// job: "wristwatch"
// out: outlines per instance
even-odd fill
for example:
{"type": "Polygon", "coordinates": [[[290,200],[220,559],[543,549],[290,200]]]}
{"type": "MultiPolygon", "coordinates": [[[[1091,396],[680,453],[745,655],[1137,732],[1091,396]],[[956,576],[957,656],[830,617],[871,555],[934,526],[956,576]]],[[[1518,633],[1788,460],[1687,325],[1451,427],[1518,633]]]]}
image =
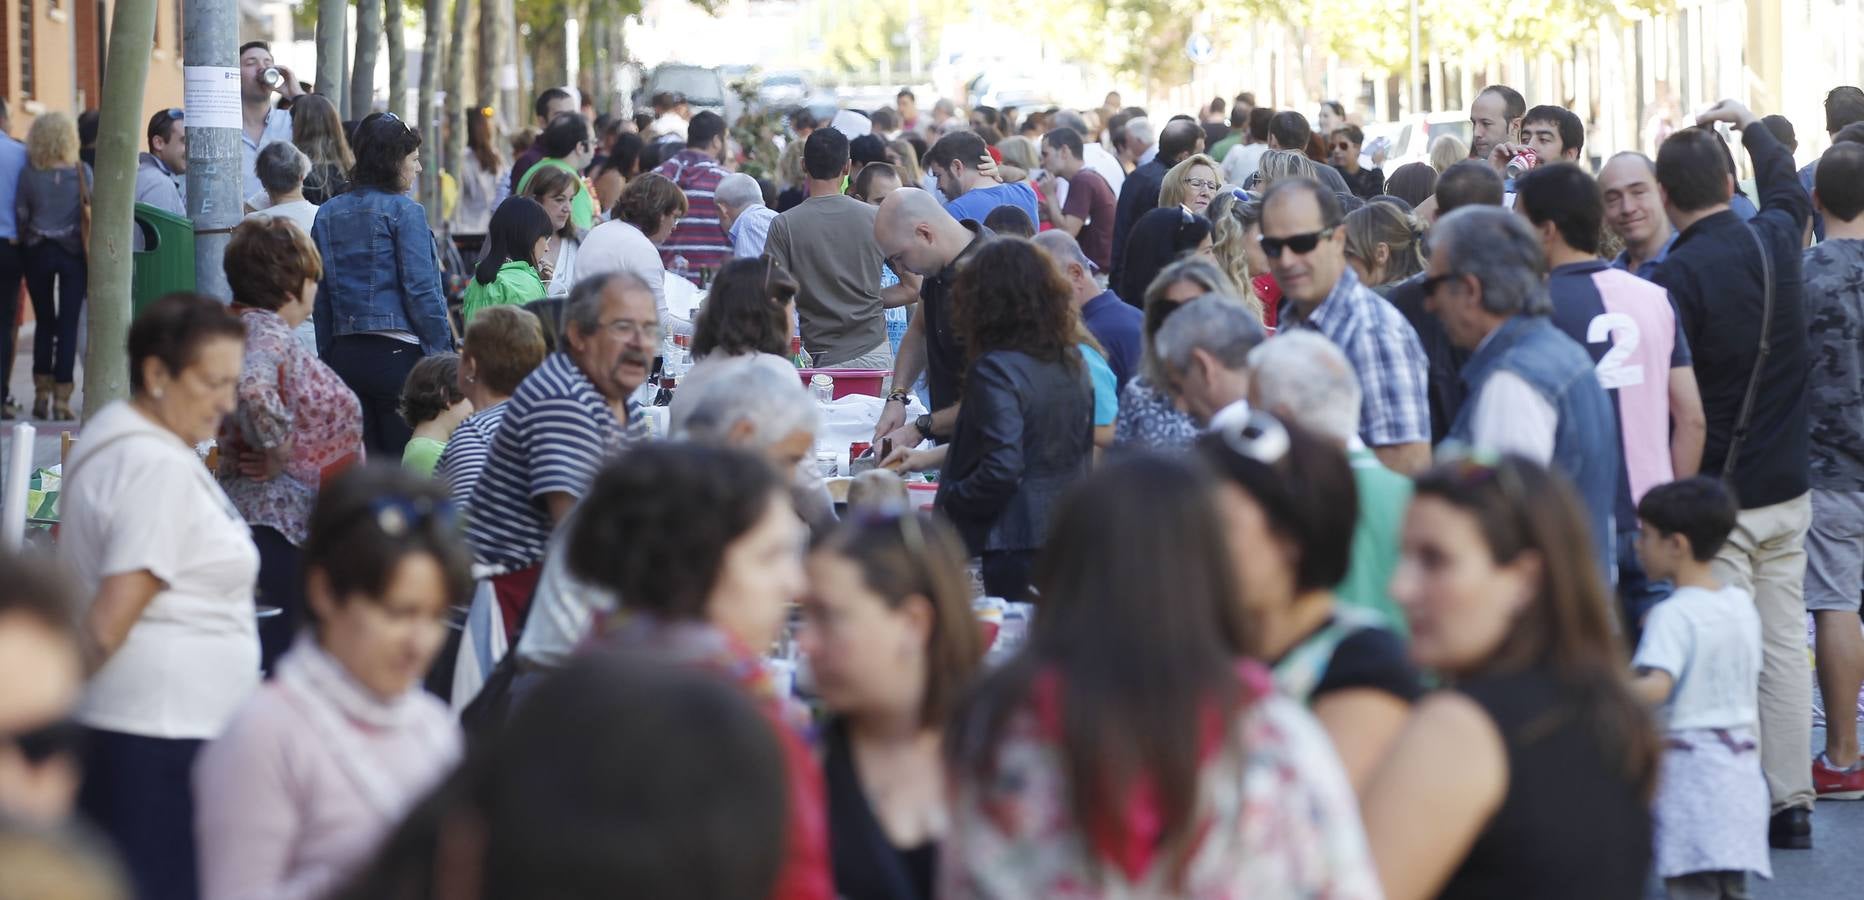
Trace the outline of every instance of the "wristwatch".
{"type": "Polygon", "coordinates": [[[932,425],[932,417],[929,413],[916,417],[913,423],[915,429],[921,434],[922,438],[928,438],[933,436],[932,425]]]}

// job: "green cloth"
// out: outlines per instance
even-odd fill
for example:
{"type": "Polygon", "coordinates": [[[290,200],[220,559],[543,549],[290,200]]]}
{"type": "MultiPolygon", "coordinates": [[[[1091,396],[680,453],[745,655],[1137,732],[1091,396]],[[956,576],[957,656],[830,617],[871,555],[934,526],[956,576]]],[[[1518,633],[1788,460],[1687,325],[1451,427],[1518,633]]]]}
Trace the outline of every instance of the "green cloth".
{"type": "Polygon", "coordinates": [[[446,442],[418,436],[410,439],[405,446],[401,464],[405,469],[425,477],[432,477],[438,461],[446,446],[446,442]]]}
{"type": "Polygon", "coordinates": [[[477,311],[494,305],[519,305],[543,298],[547,289],[530,263],[518,259],[502,263],[492,284],[481,284],[476,277],[469,281],[462,298],[463,319],[467,324],[471,323],[477,311]]]}
{"type": "Polygon", "coordinates": [[[1352,540],[1352,558],[1348,573],[1335,592],[1341,604],[1376,614],[1400,637],[1408,637],[1408,627],[1403,614],[1390,595],[1389,582],[1398,562],[1402,522],[1413,492],[1411,480],[1384,467],[1370,449],[1358,447],[1348,452],[1358,494],[1359,513],[1352,540]]]}
{"type": "Polygon", "coordinates": [[[578,190],[572,201],[571,210],[571,222],[580,233],[593,228],[595,216],[595,203],[586,182],[574,167],[560,158],[546,158],[541,160],[525,173],[518,185],[516,193],[521,196],[525,194],[531,179],[541,167],[550,166],[568,172],[575,177],[578,190]]]}
{"type": "Polygon", "coordinates": [[[1227,153],[1241,143],[1242,134],[1246,129],[1233,127],[1229,135],[1220,140],[1209,148],[1206,154],[1216,161],[1221,165],[1227,153]]]}

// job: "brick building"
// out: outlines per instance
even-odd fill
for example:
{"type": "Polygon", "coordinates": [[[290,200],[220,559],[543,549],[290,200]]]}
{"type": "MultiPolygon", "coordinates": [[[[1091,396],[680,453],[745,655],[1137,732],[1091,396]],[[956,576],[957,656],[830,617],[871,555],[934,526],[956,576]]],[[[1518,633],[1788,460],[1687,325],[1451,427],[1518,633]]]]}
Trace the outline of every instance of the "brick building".
{"type": "MultiPolygon", "coordinates": [[[[62,111],[74,115],[99,108],[109,13],[115,0],[0,0],[0,98],[4,98],[12,115],[12,134],[22,140],[34,116],[44,111],[62,111]]],[[[156,0],[159,6],[142,117],[144,121],[158,109],[183,105],[183,78],[181,52],[182,0],[156,0]]]]}

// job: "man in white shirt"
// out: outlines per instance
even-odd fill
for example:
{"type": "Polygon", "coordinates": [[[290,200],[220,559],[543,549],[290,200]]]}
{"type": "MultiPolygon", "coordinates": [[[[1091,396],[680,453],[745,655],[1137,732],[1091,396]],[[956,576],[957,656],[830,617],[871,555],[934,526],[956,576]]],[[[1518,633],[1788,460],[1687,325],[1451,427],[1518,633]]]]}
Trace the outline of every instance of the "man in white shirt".
{"type": "Polygon", "coordinates": [[[272,96],[275,92],[287,98],[296,98],[304,93],[291,70],[275,64],[268,42],[252,41],[242,45],[240,53],[242,113],[242,198],[264,192],[255,172],[257,154],[269,143],[292,140],[292,121],[288,111],[274,109],[272,96]],[[276,68],[283,80],[275,87],[267,85],[263,77],[266,70],[276,68]]]}
{"type": "Polygon", "coordinates": [[[1158,331],[1154,343],[1158,361],[1178,406],[1194,419],[1207,427],[1239,415],[1247,416],[1250,379],[1247,361],[1250,352],[1267,338],[1261,323],[1236,300],[1209,293],[1179,307],[1158,331]]]}

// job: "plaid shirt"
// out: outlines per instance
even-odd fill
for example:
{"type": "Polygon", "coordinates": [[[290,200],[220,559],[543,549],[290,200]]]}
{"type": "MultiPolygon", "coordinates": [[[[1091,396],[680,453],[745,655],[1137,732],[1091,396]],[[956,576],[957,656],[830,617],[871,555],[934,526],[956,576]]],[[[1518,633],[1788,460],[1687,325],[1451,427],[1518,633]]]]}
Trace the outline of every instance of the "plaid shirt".
{"type": "Polygon", "coordinates": [[[1327,298],[1304,319],[1293,301],[1285,301],[1280,320],[1281,328],[1308,328],[1319,332],[1340,347],[1357,372],[1363,396],[1359,437],[1370,447],[1431,441],[1431,424],[1428,397],[1428,364],[1417,334],[1400,311],[1361,283],[1351,268],[1345,269],[1327,298]]]}
{"type": "Polygon", "coordinates": [[[688,203],[688,213],[678,220],[668,240],[659,248],[663,262],[669,274],[675,271],[674,256],[684,257],[688,265],[691,279],[698,286],[701,269],[717,270],[732,258],[732,241],[722,227],[714,193],[720,181],[729,173],[708,155],[690,150],[683,150],[659,166],[655,171],[675,182],[685,193],[688,203]]]}

